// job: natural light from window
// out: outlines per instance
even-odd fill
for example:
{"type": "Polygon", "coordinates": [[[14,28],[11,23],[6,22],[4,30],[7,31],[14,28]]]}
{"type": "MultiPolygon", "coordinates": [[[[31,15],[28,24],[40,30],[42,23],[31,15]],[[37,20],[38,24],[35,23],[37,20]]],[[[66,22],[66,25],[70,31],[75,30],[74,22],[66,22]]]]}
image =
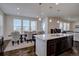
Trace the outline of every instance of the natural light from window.
{"type": "Polygon", "coordinates": [[[14,19],[13,23],[14,27],[14,31],[24,32],[25,31],[30,32],[28,31],[32,32],[30,31],[36,31],[37,29],[37,21],[28,19],[22,19],[24,20],[18,19],[14,19]]]}
{"type": "Polygon", "coordinates": [[[70,27],[70,23],[64,22],[60,22],[59,27],[62,31],[69,31],[70,27]]]}
{"type": "Polygon", "coordinates": [[[19,19],[14,19],[13,23],[14,25],[14,31],[18,31],[21,32],[21,20],[19,19]]]}

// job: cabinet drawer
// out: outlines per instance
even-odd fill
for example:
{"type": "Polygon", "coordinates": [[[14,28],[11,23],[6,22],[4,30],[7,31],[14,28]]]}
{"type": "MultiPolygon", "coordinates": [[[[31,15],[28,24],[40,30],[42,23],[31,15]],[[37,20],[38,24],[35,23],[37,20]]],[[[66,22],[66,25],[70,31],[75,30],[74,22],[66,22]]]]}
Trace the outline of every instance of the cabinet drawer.
{"type": "Polygon", "coordinates": [[[47,40],[47,45],[50,46],[51,45],[52,47],[55,43],[55,40],[49,40],[48,42],[47,40]]]}

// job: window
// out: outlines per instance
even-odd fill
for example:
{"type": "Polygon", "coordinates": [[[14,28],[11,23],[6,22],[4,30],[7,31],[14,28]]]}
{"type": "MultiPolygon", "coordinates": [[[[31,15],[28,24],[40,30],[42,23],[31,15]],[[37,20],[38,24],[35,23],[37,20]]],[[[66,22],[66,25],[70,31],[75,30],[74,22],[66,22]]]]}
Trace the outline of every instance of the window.
{"type": "Polygon", "coordinates": [[[30,21],[28,20],[23,20],[23,31],[30,31],[30,21]]]}
{"type": "Polygon", "coordinates": [[[59,26],[59,30],[60,28],[62,32],[63,30],[63,24],[64,23],[60,22],[59,26]]]}
{"type": "Polygon", "coordinates": [[[63,23],[63,30],[66,31],[67,29],[66,23],[63,23]]]}
{"type": "Polygon", "coordinates": [[[70,24],[66,22],[60,22],[59,28],[63,31],[68,31],[70,26],[70,24]]]}
{"type": "Polygon", "coordinates": [[[14,19],[13,23],[14,25],[14,31],[18,31],[21,32],[21,20],[19,19],[14,19]]]}
{"type": "Polygon", "coordinates": [[[24,32],[25,31],[36,31],[37,29],[37,21],[32,20],[28,19],[20,20],[22,19],[14,19],[13,23],[14,27],[14,31],[24,32]]]}
{"type": "Polygon", "coordinates": [[[38,29],[36,28],[37,26],[36,27],[37,23],[36,21],[31,21],[31,31],[36,31],[38,29]]]}
{"type": "Polygon", "coordinates": [[[68,23],[64,23],[64,30],[67,31],[69,30],[70,24],[68,23]]]}
{"type": "Polygon", "coordinates": [[[42,25],[43,31],[45,31],[45,22],[42,23],[43,27],[42,25]]]}
{"type": "Polygon", "coordinates": [[[0,15],[0,36],[3,35],[3,17],[4,16],[0,15]]]}

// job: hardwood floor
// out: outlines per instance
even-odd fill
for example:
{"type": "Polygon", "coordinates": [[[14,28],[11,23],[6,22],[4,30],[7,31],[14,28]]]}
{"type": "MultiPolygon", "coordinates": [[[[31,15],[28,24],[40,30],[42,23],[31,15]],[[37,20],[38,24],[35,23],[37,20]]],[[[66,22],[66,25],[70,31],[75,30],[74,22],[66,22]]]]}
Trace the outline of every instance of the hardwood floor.
{"type": "MultiPolygon", "coordinates": [[[[36,56],[34,52],[34,47],[32,46],[27,48],[17,49],[12,51],[6,52],[5,51],[4,56],[36,56]]],[[[74,42],[74,45],[72,49],[68,50],[65,52],[59,55],[60,56],[79,56],[79,42],[74,42]]]]}
{"type": "Polygon", "coordinates": [[[5,51],[4,56],[35,56],[34,49],[34,47],[32,46],[27,48],[17,49],[12,51],[6,52],[5,51]]]}

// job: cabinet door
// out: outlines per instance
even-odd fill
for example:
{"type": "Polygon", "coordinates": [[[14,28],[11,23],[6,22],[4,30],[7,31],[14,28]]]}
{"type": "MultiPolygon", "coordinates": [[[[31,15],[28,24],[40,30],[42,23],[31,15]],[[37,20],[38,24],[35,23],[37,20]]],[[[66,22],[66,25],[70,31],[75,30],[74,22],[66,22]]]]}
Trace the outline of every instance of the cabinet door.
{"type": "Polygon", "coordinates": [[[67,41],[67,37],[61,37],[63,38],[58,38],[56,41],[56,53],[57,55],[64,51],[68,46],[67,41]]]}
{"type": "Polygon", "coordinates": [[[48,57],[50,55],[55,55],[55,40],[48,40],[47,43],[47,53],[48,57]]]}
{"type": "Polygon", "coordinates": [[[63,37],[61,41],[63,43],[61,44],[62,52],[67,46],[67,41],[66,37],[63,37]]]}
{"type": "Polygon", "coordinates": [[[57,40],[56,38],[56,54],[59,54],[61,52],[62,48],[62,40],[61,42],[62,38],[58,38],[57,40]]]}
{"type": "Polygon", "coordinates": [[[72,48],[73,44],[73,36],[69,36],[68,38],[67,36],[68,46],[70,48],[72,48]]]}

